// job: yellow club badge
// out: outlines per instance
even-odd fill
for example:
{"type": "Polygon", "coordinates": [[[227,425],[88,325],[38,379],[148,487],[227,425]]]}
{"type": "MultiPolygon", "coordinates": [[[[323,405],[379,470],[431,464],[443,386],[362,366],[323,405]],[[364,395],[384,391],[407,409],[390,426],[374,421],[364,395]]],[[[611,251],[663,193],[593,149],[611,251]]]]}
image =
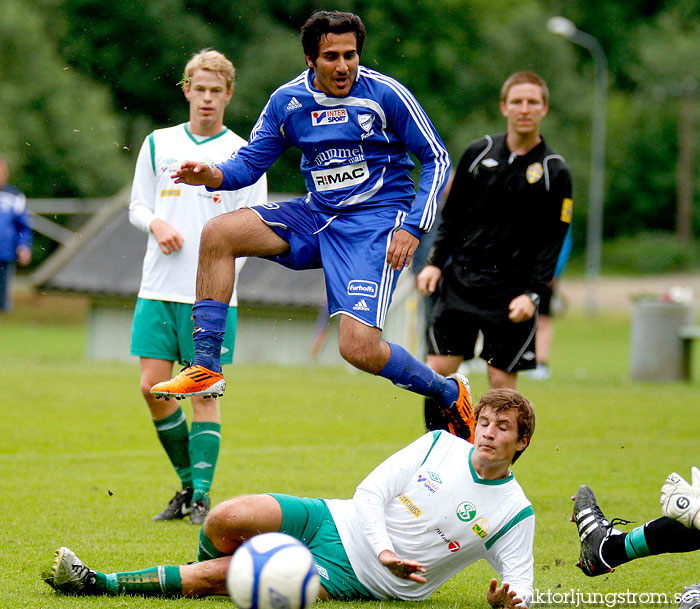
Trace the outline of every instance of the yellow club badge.
{"type": "Polygon", "coordinates": [[[472,527],[475,534],[484,539],[487,536],[489,528],[489,523],[487,519],[482,517],[478,519],[472,527]]]}
{"type": "Polygon", "coordinates": [[[572,219],[573,207],[573,200],[570,198],[564,198],[562,204],[560,219],[563,222],[570,224],[572,219]]]}
{"type": "Polygon", "coordinates": [[[542,164],[537,162],[528,166],[526,173],[526,178],[529,184],[533,184],[537,182],[543,175],[544,171],[542,164]]]}

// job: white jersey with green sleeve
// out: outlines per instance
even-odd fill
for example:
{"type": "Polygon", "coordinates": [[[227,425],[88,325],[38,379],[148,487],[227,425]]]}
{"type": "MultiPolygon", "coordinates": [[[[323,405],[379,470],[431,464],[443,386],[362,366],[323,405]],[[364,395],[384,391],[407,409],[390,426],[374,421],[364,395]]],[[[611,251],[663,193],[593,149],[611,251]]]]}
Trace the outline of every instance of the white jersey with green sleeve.
{"type": "MultiPolygon", "coordinates": [[[[209,191],[203,186],[192,186],[174,183],[170,175],[185,159],[212,164],[226,159],[247,142],[227,128],[214,137],[193,136],[186,123],[167,128],[155,130],[145,139],[138,156],[132,188],[129,215],[131,224],[148,234],[147,250],[144,259],[139,298],[194,304],[200,237],[203,226],[210,218],[247,206],[267,203],[267,187],[265,174],[253,185],[237,191],[209,191]],[[183,248],[168,255],[163,253],[149,228],[154,218],[163,219],[183,236],[183,248]]],[[[237,291],[235,285],[230,305],[237,305],[237,291]]],[[[236,262],[237,276],[244,260],[239,258],[236,262]]]]}
{"type": "Polygon", "coordinates": [[[352,501],[332,500],[327,502],[350,562],[359,580],[379,598],[397,598],[405,600],[420,600],[426,598],[448,579],[475,561],[485,558],[504,582],[508,582],[528,607],[533,595],[533,547],[535,518],[531,504],[511,472],[505,479],[493,481],[480,478],[471,464],[470,456],[474,446],[444,431],[434,431],[426,434],[384,461],[358,486],[352,501]],[[393,550],[398,557],[420,561],[426,569],[427,583],[422,584],[397,577],[379,562],[378,555],[385,549],[393,550]]]}

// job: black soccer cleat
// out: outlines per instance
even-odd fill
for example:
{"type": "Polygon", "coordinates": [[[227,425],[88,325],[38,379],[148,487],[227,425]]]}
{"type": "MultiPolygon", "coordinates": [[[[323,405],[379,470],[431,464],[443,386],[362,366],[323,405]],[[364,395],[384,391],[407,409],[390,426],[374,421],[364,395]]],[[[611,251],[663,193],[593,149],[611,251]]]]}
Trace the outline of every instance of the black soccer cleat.
{"type": "Polygon", "coordinates": [[[202,525],[204,522],[209,512],[210,508],[209,500],[205,498],[200,500],[192,502],[192,508],[190,514],[190,523],[197,525],[202,525]]]}
{"type": "Polygon", "coordinates": [[[193,488],[187,488],[178,491],[163,511],[152,518],[155,521],[164,521],[178,519],[182,519],[190,513],[191,509],[190,507],[193,493],[193,488]]]}
{"type": "Polygon", "coordinates": [[[591,577],[613,572],[614,568],[607,564],[601,555],[604,542],[613,534],[623,533],[613,527],[617,524],[627,524],[631,522],[623,519],[614,519],[609,522],[603,514],[597,503],[592,489],[586,485],[581,485],[574,498],[574,508],[571,520],[576,523],[581,542],[580,557],[576,564],[584,574],[591,577]]]}

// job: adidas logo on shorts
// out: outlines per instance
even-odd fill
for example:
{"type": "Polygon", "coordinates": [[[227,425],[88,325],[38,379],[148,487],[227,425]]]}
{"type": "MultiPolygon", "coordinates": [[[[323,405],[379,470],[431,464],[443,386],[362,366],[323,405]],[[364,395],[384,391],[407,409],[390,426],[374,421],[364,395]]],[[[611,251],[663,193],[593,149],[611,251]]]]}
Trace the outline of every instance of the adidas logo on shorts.
{"type": "Polygon", "coordinates": [[[302,107],[302,105],[294,96],[286,107],[287,110],[293,110],[298,109],[302,107]]]}
{"type": "Polygon", "coordinates": [[[370,311],[370,309],[367,305],[365,299],[361,299],[360,301],[356,303],[353,307],[353,310],[362,311],[370,311]]]}

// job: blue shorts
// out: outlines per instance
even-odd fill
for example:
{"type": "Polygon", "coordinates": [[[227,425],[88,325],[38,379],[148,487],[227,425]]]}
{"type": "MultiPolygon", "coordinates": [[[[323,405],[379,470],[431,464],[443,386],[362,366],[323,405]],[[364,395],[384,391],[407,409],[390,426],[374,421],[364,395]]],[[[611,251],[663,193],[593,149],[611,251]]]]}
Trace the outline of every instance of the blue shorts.
{"type": "Polygon", "coordinates": [[[393,208],[374,208],[335,215],[311,209],[305,198],[296,198],[286,202],[262,204],[250,208],[278,235],[290,244],[290,253],[268,258],[293,270],[324,268],[329,315],[346,314],[369,326],[382,328],[400,272],[394,271],[386,261],[387,251],[394,235],[401,227],[407,212],[393,208]]]}

